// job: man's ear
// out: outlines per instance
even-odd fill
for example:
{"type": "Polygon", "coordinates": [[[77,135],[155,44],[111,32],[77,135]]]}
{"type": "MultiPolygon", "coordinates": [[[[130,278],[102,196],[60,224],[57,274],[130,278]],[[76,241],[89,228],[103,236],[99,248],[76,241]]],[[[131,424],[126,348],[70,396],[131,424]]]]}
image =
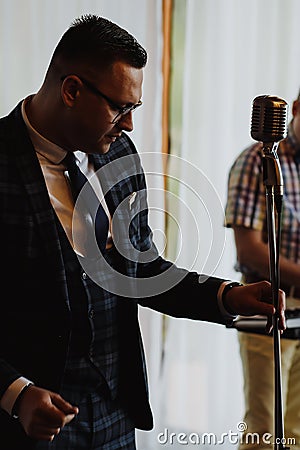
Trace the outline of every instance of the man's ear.
{"type": "Polygon", "coordinates": [[[61,96],[63,101],[65,105],[69,108],[73,107],[76,100],[76,99],[80,93],[80,85],[82,84],[79,78],[74,75],[70,75],[65,78],[62,83],[61,88],[61,96]]]}
{"type": "Polygon", "coordinates": [[[293,104],[292,105],[292,115],[294,116],[298,113],[300,112],[300,101],[298,100],[294,100],[293,104]]]}

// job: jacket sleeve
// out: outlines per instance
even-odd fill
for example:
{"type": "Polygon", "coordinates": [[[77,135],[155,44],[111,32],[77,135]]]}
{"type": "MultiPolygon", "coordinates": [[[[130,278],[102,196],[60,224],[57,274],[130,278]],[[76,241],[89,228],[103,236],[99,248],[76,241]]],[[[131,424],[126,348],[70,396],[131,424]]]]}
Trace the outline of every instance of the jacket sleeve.
{"type": "Polygon", "coordinates": [[[22,375],[8,363],[4,360],[0,358],[0,369],[1,373],[0,390],[0,398],[2,397],[4,393],[11,384],[12,383],[22,375]]]}
{"type": "Polygon", "coordinates": [[[218,305],[217,293],[221,285],[225,280],[223,279],[193,272],[178,267],[172,263],[158,256],[156,260],[148,265],[140,266],[139,277],[144,279],[144,289],[140,289],[140,297],[137,302],[142,306],[148,307],[157,311],[174,317],[205,321],[222,324],[227,324],[229,320],[222,315],[218,305]],[[145,292],[150,285],[153,285],[149,296],[145,296],[145,292]],[[150,281],[147,286],[148,276],[150,281]]]}

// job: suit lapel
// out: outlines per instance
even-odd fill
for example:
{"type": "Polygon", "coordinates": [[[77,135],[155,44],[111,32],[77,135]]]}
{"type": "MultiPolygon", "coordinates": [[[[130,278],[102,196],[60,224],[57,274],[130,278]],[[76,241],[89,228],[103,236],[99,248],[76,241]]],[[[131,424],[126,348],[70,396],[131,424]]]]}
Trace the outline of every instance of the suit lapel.
{"type": "MultiPolygon", "coordinates": [[[[21,102],[12,112],[8,117],[8,131],[10,150],[16,170],[20,177],[22,182],[30,204],[37,231],[43,246],[44,246],[45,258],[49,257],[53,262],[53,266],[57,268],[58,279],[65,280],[65,272],[60,241],[57,228],[55,212],[51,204],[43,174],[34,148],[27,132],[27,129],[21,115],[21,102]],[[16,133],[16,122],[18,131],[16,133]]],[[[68,303],[67,287],[66,283],[62,283],[63,296],[68,303]]],[[[20,196],[22,202],[24,197],[20,196]]]]}
{"type": "MultiPolygon", "coordinates": [[[[45,241],[49,241],[49,235],[44,235],[43,228],[45,224],[53,223],[52,232],[55,231],[55,223],[54,212],[49,197],[46,185],[42,171],[34,148],[27,132],[26,126],[21,116],[20,103],[17,108],[12,113],[13,120],[11,122],[12,128],[11,137],[11,154],[14,156],[16,169],[20,176],[26,193],[27,193],[36,222],[38,225],[45,241]],[[15,120],[17,120],[18,128],[18,133],[15,132],[15,120]]],[[[57,237],[56,233],[51,237],[57,237]]],[[[49,231],[49,226],[47,225],[47,231],[49,231]]]]}

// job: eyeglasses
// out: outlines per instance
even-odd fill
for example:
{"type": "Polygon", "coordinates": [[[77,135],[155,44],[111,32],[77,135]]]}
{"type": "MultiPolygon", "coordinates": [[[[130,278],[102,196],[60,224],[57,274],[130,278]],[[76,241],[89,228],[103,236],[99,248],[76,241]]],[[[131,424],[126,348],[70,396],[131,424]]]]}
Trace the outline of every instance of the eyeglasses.
{"type": "MultiPolygon", "coordinates": [[[[138,103],[121,107],[121,106],[116,103],[109,97],[103,93],[95,86],[90,82],[84,78],[80,76],[76,75],[81,81],[85,86],[88,89],[94,94],[99,96],[104,99],[113,110],[117,111],[116,115],[113,119],[111,123],[115,124],[119,121],[121,117],[133,111],[144,103],[140,100],[138,103]]],[[[62,82],[68,75],[66,75],[61,77],[62,82]]]]}

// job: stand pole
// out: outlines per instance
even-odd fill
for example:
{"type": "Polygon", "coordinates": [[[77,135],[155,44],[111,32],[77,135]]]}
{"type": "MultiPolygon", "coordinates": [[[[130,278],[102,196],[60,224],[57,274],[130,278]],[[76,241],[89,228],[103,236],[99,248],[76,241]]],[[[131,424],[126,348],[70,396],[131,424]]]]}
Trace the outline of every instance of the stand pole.
{"type": "Polygon", "coordinates": [[[281,209],[283,194],[283,184],[281,171],[278,158],[276,151],[278,144],[271,144],[265,144],[264,148],[263,163],[263,176],[266,189],[267,225],[269,250],[270,278],[272,293],[272,301],[276,311],[273,320],[274,373],[275,401],[275,408],[274,413],[275,419],[274,423],[275,427],[275,431],[274,446],[275,450],[288,450],[290,447],[285,447],[283,411],[282,400],[282,387],[280,337],[278,309],[279,273],[279,251],[276,240],[275,221],[275,205],[278,213],[281,209]]]}

